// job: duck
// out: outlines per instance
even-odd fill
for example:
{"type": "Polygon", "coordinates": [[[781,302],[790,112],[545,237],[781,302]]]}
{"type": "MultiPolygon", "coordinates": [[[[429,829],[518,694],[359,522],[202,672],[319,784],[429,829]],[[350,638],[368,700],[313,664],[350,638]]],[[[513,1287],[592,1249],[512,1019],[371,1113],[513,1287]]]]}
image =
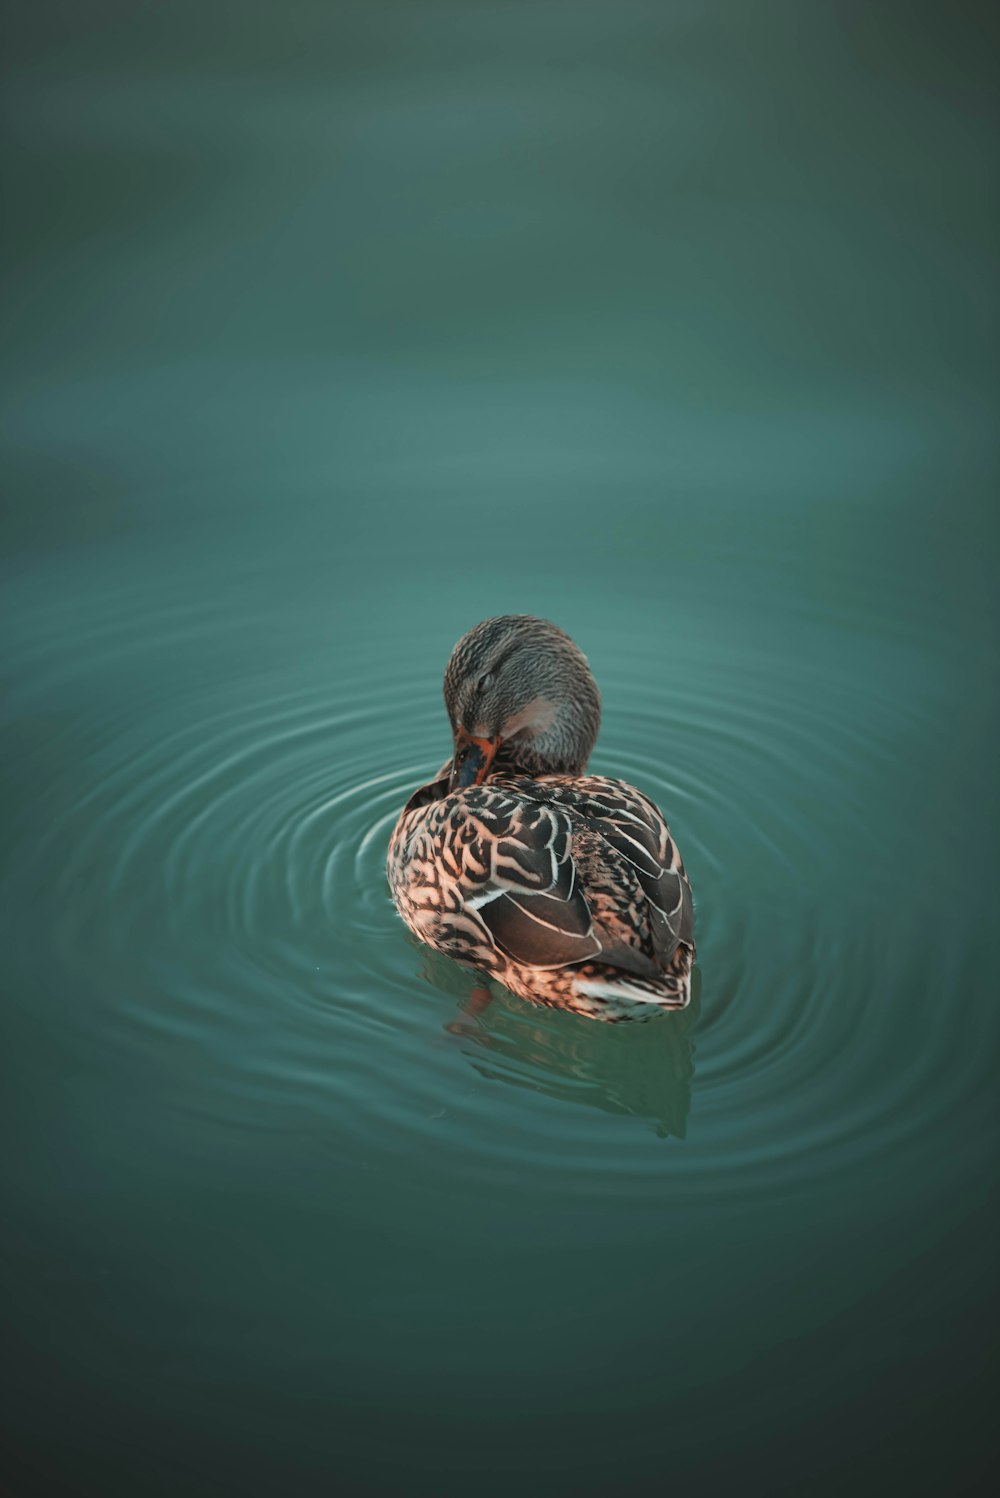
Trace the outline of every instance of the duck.
{"type": "Polygon", "coordinates": [[[547,620],[531,615],[504,615],[483,620],[457,641],[444,672],[444,699],[452,734],[452,755],[434,778],[414,792],[400,812],[388,846],[387,875],[395,908],[416,939],[530,1002],[609,1022],[641,1019],[689,1005],[695,954],[693,898],[685,867],[663,814],[648,796],[625,781],[586,773],[601,724],[601,697],[586,657],[567,633],[547,620]]]}

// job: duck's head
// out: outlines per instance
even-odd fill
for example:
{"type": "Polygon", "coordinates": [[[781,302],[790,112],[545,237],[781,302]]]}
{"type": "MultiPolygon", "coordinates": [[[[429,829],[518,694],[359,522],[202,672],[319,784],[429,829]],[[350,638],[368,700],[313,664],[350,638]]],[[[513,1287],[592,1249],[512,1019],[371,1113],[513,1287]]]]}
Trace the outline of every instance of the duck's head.
{"type": "Polygon", "coordinates": [[[499,749],[519,768],[530,775],[550,773],[579,774],[585,769],[600,727],[600,695],[584,655],[564,632],[548,621],[526,615],[509,615],[485,620],[471,630],[456,644],[445,672],[444,696],[455,742],[450,789],[480,783],[488,774],[499,749]]]}

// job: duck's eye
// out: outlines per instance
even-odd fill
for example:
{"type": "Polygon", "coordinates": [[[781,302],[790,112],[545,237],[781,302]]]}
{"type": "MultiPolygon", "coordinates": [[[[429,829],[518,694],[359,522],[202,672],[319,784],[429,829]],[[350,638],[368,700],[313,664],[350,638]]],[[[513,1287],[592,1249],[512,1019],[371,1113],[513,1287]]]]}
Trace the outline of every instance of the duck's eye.
{"type": "Polygon", "coordinates": [[[494,672],[486,672],[479,680],[477,684],[477,693],[484,693],[492,684],[494,680],[494,672]]]}

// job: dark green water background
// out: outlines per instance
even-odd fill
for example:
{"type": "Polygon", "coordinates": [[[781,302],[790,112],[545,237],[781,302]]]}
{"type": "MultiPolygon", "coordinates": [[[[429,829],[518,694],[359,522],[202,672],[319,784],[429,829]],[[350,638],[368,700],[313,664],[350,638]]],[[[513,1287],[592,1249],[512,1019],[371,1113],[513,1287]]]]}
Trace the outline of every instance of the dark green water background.
{"type": "Polygon", "coordinates": [[[5,85],[3,915],[5,1487],[18,1498],[276,1494],[949,1493],[980,1491],[996,1418],[984,1377],[994,1332],[997,988],[995,123],[987,7],[829,4],[122,3],[8,4],[5,85]],[[398,806],[448,749],[439,678],[453,641],[481,616],[542,612],[576,635],[605,691],[596,769],[635,781],[664,805],[693,877],[701,944],[693,1010],[621,1030],[499,996],[482,1017],[464,1011],[472,980],[412,945],[387,900],[383,852],[398,806]]]}

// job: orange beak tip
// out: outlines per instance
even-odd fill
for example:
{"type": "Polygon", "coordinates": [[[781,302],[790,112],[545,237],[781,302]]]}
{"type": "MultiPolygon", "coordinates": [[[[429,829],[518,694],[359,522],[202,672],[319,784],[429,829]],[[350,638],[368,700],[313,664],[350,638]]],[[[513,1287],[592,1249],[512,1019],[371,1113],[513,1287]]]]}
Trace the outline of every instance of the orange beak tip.
{"type": "Polygon", "coordinates": [[[453,790],[480,784],[487,777],[499,744],[499,738],[493,740],[469,734],[463,729],[459,729],[455,738],[455,750],[449,788],[453,790]]]}

